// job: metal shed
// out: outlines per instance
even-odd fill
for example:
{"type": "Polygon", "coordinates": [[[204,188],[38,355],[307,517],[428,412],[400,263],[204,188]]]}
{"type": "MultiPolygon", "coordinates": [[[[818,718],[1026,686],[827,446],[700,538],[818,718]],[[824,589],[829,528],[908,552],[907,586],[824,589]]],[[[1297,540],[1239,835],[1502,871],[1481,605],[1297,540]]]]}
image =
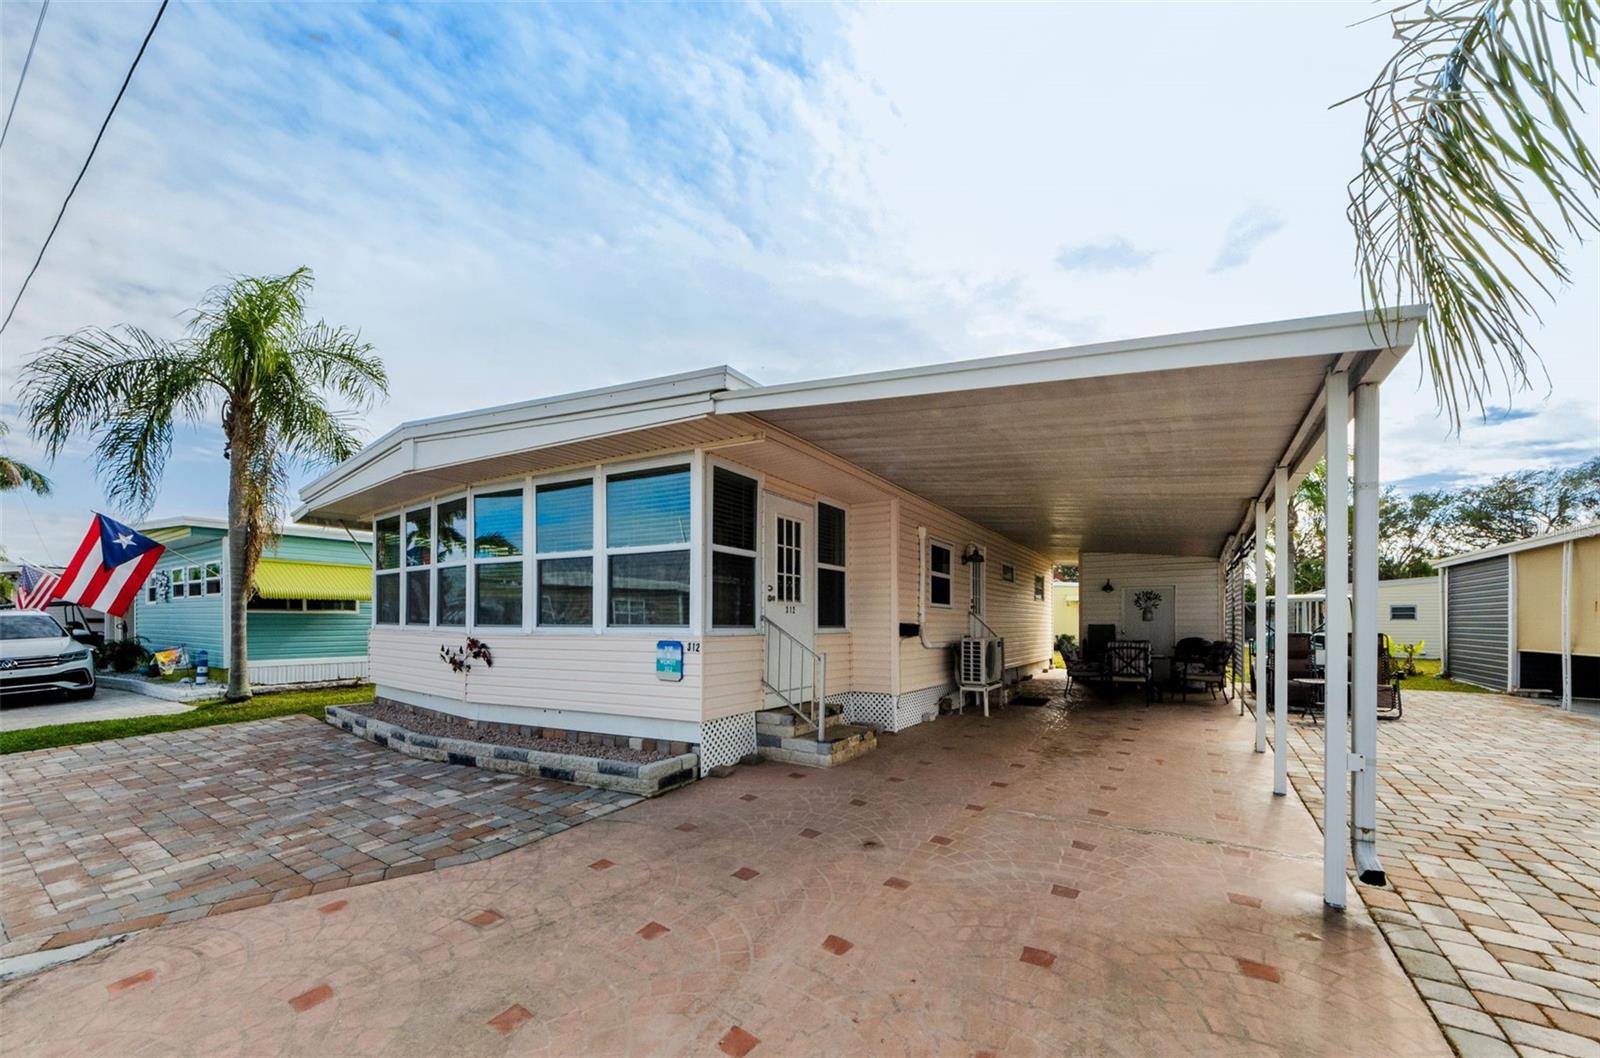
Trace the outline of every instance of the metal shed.
{"type": "Polygon", "coordinates": [[[1511,575],[1509,555],[1502,555],[1447,568],[1445,572],[1446,614],[1446,641],[1444,667],[1454,679],[1504,692],[1510,685],[1510,653],[1509,628],[1511,575]]]}

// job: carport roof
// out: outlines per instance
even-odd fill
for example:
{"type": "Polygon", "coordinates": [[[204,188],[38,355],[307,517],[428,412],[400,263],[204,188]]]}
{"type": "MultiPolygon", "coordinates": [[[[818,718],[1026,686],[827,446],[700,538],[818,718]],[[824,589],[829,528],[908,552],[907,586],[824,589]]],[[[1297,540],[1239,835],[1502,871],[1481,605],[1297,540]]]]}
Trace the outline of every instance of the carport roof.
{"type": "Polygon", "coordinates": [[[727,368],[406,424],[303,490],[300,517],[316,520],[362,519],[395,502],[492,476],[523,472],[561,458],[553,449],[571,449],[574,465],[630,434],[637,445],[691,447],[770,428],[798,438],[1062,562],[1094,549],[1215,557],[1246,524],[1251,501],[1269,495],[1273,469],[1283,463],[1298,475],[1317,459],[1322,443],[1323,384],[1330,369],[1348,370],[1350,385],[1382,381],[1409,347],[1425,308],[1388,310],[1382,324],[1360,312],[1159,336],[763,387],[727,368]]]}

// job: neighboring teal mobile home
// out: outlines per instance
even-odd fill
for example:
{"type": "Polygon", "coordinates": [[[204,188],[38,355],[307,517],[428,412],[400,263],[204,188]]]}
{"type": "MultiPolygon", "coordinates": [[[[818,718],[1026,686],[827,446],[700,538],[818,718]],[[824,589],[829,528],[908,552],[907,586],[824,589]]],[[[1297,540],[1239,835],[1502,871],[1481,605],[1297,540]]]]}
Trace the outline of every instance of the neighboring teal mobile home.
{"type": "MultiPolygon", "coordinates": [[[[368,675],[368,634],[371,624],[371,564],[368,534],[296,525],[285,526],[276,545],[264,552],[256,574],[256,588],[248,607],[249,678],[253,684],[264,685],[361,678],[368,675]]],[[[155,651],[185,646],[191,654],[204,649],[212,666],[226,667],[229,663],[226,636],[226,523],[222,520],[191,517],[154,521],[138,528],[167,547],[136,603],[134,628],[146,647],[155,651]]]]}

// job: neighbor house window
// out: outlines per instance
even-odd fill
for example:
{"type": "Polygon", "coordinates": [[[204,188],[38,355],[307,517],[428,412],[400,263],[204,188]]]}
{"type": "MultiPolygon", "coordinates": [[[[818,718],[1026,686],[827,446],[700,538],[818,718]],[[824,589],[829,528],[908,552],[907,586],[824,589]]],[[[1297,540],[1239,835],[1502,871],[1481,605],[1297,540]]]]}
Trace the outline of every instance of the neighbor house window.
{"type": "Polygon", "coordinates": [[[374,556],[375,565],[374,610],[376,624],[399,624],[401,607],[400,562],[400,518],[396,515],[375,521],[374,536],[375,545],[374,556]]]}
{"type": "Polygon", "coordinates": [[[405,594],[405,623],[409,625],[429,625],[432,619],[431,584],[432,549],[432,509],[426,507],[406,512],[404,520],[405,594]]]}
{"type": "Polygon", "coordinates": [[[213,562],[205,564],[204,571],[204,594],[209,595],[221,595],[221,563],[213,562]]]}
{"type": "Polygon", "coordinates": [[[266,598],[252,594],[246,608],[252,612],[285,612],[296,613],[341,612],[355,613],[358,609],[358,603],[352,600],[305,599],[301,598],[266,598]]]}
{"type": "Polygon", "coordinates": [[[941,607],[950,607],[952,598],[952,562],[953,550],[950,546],[930,541],[929,548],[929,601],[931,605],[941,607]]]}
{"type": "Polygon", "coordinates": [[[518,488],[476,493],[473,500],[474,621],[475,625],[517,627],[523,624],[523,594],[524,502],[523,489],[518,488]]]}
{"type": "Polygon", "coordinates": [[[817,509],[818,522],[817,539],[817,626],[822,629],[842,629],[846,627],[847,612],[846,601],[846,511],[825,503],[819,503],[817,509]]]}
{"type": "Polygon", "coordinates": [[[436,584],[435,591],[435,624],[445,627],[462,627],[466,624],[468,537],[467,502],[465,496],[437,503],[435,510],[435,531],[434,554],[436,584]]]}
{"type": "Polygon", "coordinates": [[[1409,605],[1391,605],[1389,615],[1391,620],[1417,620],[1417,608],[1415,604],[1409,605]]]}
{"type": "Polygon", "coordinates": [[[156,578],[152,577],[146,588],[146,598],[148,603],[155,603],[157,600],[157,595],[158,591],[157,587],[156,578]]]}
{"type": "Polygon", "coordinates": [[[711,575],[712,623],[713,628],[751,628],[755,625],[758,506],[758,486],[756,480],[719,467],[714,467],[712,477],[711,575]]]}
{"type": "Polygon", "coordinates": [[[681,626],[689,623],[690,577],[690,475],[686,465],[609,475],[605,483],[608,623],[612,625],[681,626]]]}
{"type": "Polygon", "coordinates": [[[1033,590],[1034,599],[1041,601],[1045,599],[1045,578],[1042,576],[1035,576],[1033,590]]]}
{"type": "Polygon", "coordinates": [[[580,480],[544,484],[537,487],[535,496],[536,620],[541,627],[587,627],[593,624],[594,588],[594,484],[591,477],[580,480]]]}

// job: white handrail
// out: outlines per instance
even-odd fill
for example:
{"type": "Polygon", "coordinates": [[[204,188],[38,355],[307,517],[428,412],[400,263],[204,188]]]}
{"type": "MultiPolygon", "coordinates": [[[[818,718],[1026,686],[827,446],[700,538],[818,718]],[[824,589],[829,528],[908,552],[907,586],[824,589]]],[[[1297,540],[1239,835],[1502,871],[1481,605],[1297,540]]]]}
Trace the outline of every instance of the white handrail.
{"type": "Polygon", "coordinates": [[[766,644],[763,684],[767,690],[777,695],[797,715],[814,723],[817,741],[824,741],[826,718],[826,657],[799,640],[795,635],[763,615],[762,619],[766,644]],[[808,700],[812,705],[812,714],[808,716],[802,706],[808,700]]]}

